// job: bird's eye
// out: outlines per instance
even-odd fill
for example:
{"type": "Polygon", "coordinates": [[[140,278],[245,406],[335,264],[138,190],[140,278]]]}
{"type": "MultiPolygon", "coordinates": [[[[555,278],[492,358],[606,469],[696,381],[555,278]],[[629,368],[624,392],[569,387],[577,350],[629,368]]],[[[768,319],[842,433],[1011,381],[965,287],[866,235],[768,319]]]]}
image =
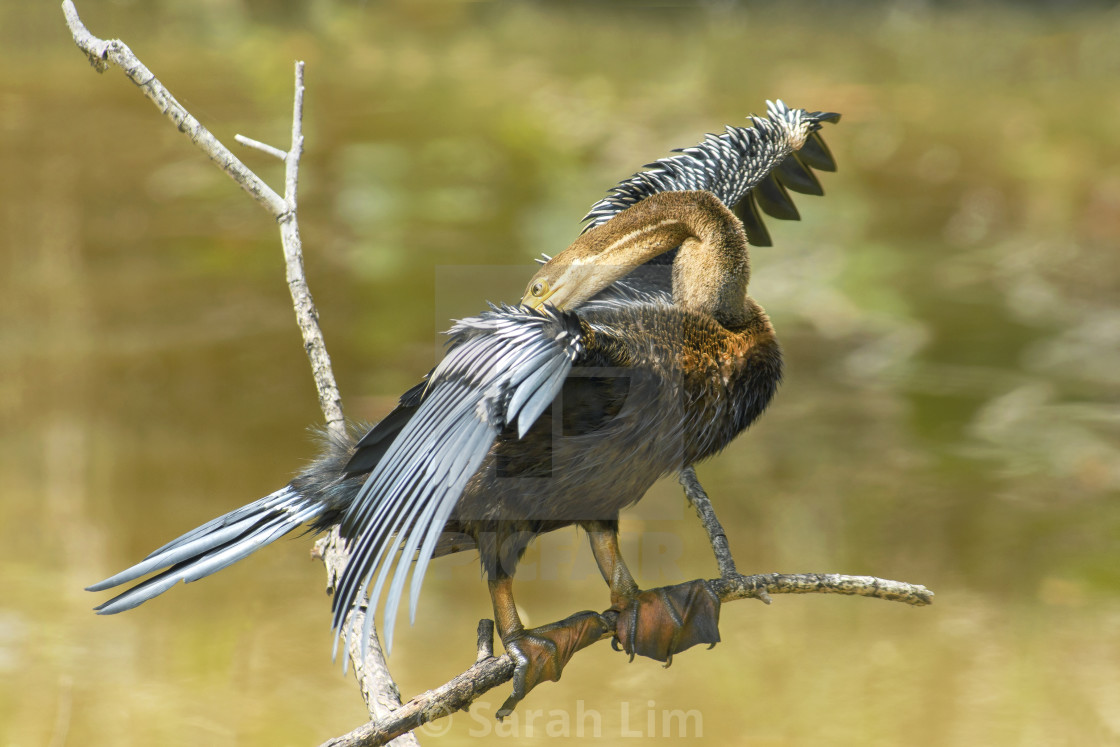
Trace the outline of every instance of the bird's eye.
{"type": "Polygon", "coordinates": [[[548,284],[544,281],[537,281],[531,287],[530,291],[533,296],[538,298],[544,295],[548,289],[548,284]]]}

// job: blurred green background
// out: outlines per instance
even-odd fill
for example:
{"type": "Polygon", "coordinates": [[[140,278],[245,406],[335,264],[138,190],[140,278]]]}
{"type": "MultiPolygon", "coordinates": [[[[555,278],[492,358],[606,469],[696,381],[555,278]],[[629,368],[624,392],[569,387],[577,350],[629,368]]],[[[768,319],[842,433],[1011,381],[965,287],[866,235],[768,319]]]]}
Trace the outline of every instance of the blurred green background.
{"type": "MultiPolygon", "coordinates": [[[[506,694],[499,690],[421,739],[425,744],[540,743],[568,716],[569,743],[592,742],[594,718],[577,734],[576,714],[597,711],[602,738],[666,739],[665,711],[697,710],[687,733],[697,745],[1120,745],[1120,28],[1114,4],[1037,5],[638,3],[370,2],[219,0],[191,3],[83,0],[78,7],[93,34],[122,38],[200,120],[231,147],[236,132],[284,146],[288,141],[293,59],[308,61],[301,213],[308,270],[349,416],[375,419],[434,362],[448,318],[519,296],[536,254],[565,247],[590,203],[643,164],[764,108],[767,97],[845,115],[825,132],[841,170],[823,177],[827,198],[801,198],[801,224],[771,224],[776,246],[755,250],[752,295],[770,311],[788,356],[788,379],[763,421],[701,470],[744,572],[846,572],[922,582],[938,593],[930,609],[839,597],[785,597],[726,606],[719,648],[680,655],[669,671],[599,648],[578,656],[559,683],[536,690],[502,732],[489,717],[506,694]]],[[[321,418],[289,304],[275,224],[163,119],[116,69],[98,77],[72,44],[56,2],[0,4],[0,585],[0,743],[7,745],[317,744],[364,721],[357,690],[331,659],[324,575],[306,537],[285,540],[233,568],[115,618],[89,612],[104,597],[81,590],[197,524],[281,486],[315,451],[308,429],[321,418]]],[[[490,611],[473,559],[435,563],[413,627],[399,627],[391,664],[406,697],[440,684],[472,662],[475,622],[490,611]]],[[[645,586],[716,573],[705,539],[673,481],[662,481],[623,523],[633,562],[645,586]]],[[[518,598],[531,625],[608,603],[582,538],[569,530],[538,544],[519,579],[518,598]]],[[[282,168],[260,153],[234,149],[276,185],[282,168]]]]}

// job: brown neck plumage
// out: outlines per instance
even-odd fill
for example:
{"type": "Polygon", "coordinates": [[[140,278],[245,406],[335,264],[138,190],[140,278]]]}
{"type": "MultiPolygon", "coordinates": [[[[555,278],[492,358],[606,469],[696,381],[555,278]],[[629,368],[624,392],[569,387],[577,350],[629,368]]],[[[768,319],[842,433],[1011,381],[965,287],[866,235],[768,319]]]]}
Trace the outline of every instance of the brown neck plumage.
{"type": "Polygon", "coordinates": [[[530,283],[522,303],[535,308],[547,302],[561,309],[573,308],[654,257],[679,246],[680,250],[673,264],[673,301],[681,308],[710,315],[727,328],[741,327],[748,314],[746,293],[750,272],[746,237],[740,222],[711,192],[660,192],[649,197],[581,236],[570,246],[541,267],[530,283]]]}

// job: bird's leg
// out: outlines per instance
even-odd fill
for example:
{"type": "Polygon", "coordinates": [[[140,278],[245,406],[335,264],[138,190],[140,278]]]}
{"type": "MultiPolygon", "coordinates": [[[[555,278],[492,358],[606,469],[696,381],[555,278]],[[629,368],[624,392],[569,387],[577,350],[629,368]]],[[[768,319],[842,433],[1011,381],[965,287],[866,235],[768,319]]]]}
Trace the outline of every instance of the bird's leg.
{"type": "Polygon", "coordinates": [[[720,640],[718,628],[720,600],[705,580],[700,579],[676,585],[640,591],[621,555],[616,527],[603,521],[586,526],[594,556],[611,593],[611,609],[619,613],[614,642],[633,658],[638,654],[671,664],[673,655],[698,644],[713,646],[720,640]]]}
{"type": "Polygon", "coordinates": [[[595,560],[610,590],[611,596],[611,610],[621,613],[640,594],[640,590],[622,557],[618,542],[617,526],[606,522],[594,522],[585,525],[595,560]]]}
{"type": "Polygon", "coordinates": [[[545,680],[558,681],[563,668],[576,651],[598,641],[610,629],[599,614],[592,611],[580,612],[558,622],[535,628],[525,629],[517,612],[512,592],[512,578],[504,576],[489,581],[497,628],[503,644],[516,665],[513,681],[513,692],[497,712],[497,718],[502,719],[513,711],[518,702],[535,686],[545,680]]]}

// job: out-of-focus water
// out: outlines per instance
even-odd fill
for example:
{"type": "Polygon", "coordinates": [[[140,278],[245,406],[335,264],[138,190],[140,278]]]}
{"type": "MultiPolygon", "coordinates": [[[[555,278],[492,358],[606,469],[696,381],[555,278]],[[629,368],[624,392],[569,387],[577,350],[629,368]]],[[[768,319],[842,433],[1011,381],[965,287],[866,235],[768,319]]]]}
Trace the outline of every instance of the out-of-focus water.
{"type": "MultiPolygon", "coordinates": [[[[715,500],[742,570],[871,574],[923,583],[939,594],[926,610],[851,597],[787,597],[725,606],[720,647],[679,656],[669,671],[599,648],[579,655],[559,683],[540,687],[503,728],[489,718],[506,693],[498,691],[421,739],[425,744],[536,743],[558,733],[573,743],[686,734],[707,745],[1088,745],[1120,743],[1120,96],[1120,18],[1114,10],[935,9],[904,3],[854,11],[799,5],[771,11],[723,3],[670,7],[428,2],[295,4],[217,0],[199,5],[81,2],[78,8],[94,34],[123,37],[192,112],[229,144],[235,132],[283,145],[288,137],[292,59],[308,61],[301,214],[309,273],[349,416],[375,419],[434,362],[448,318],[519,296],[536,254],[563,248],[602,191],[647,162],[782,98],[794,106],[843,112],[843,123],[826,131],[841,171],[823,177],[827,198],[800,198],[801,224],[771,224],[776,246],[754,251],[752,293],[771,313],[788,356],[788,381],[759,425],[698,472],[715,500]]],[[[360,724],[365,712],[352,684],[331,661],[324,577],[305,537],[286,540],[235,567],[115,618],[93,616],[97,596],[81,590],[197,524],[280,486],[314,453],[308,430],[320,417],[285,288],[277,231],[266,215],[177,134],[116,70],[98,77],[75,50],[53,3],[0,6],[0,440],[0,744],[315,744],[360,724]]],[[[472,662],[475,622],[488,614],[488,596],[471,559],[435,563],[413,627],[399,627],[391,663],[406,697],[440,684],[472,662]]],[[[630,559],[645,586],[716,574],[704,537],[672,481],[661,484],[623,522],[630,559]]],[[[584,542],[573,529],[540,542],[519,575],[518,598],[531,625],[608,603],[584,542]]],[[[249,150],[243,159],[279,185],[278,163],[249,150]]]]}

